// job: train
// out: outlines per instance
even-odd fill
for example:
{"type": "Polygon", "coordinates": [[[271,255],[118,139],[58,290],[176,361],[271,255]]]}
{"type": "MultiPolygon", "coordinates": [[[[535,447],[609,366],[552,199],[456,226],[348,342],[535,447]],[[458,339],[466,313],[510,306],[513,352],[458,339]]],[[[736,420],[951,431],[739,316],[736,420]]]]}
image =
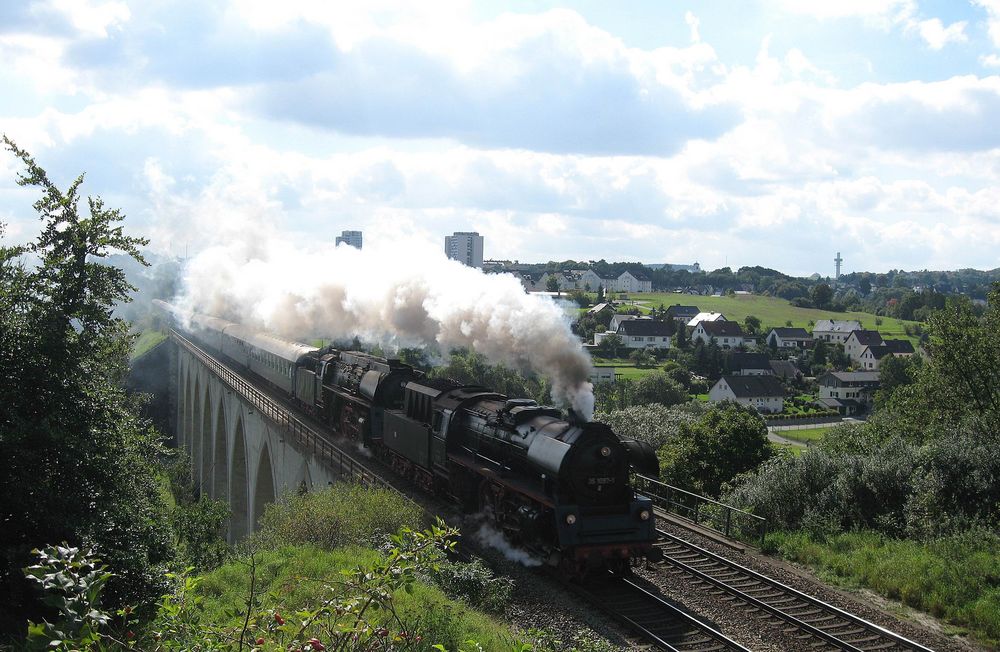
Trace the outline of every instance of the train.
{"type": "MultiPolygon", "coordinates": [[[[526,548],[571,576],[581,577],[598,568],[625,570],[642,559],[657,559],[655,517],[651,499],[636,493],[630,483],[631,471],[657,476],[658,459],[648,443],[620,439],[607,424],[564,417],[562,410],[524,398],[511,398],[484,387],[431,377],[399,360],[329,346],[320,348],[288,340],[213,316],[194,314],[178,322],[199,343],[268,384],[282,396],[330,426],[337,434],[360,442],[391,469],[423,489],[458,503],[466,513],[480,513],[514,545],[526,548]]],[[[171,316],[179,314],[171,305],[158,301],[158,307],[171,316]]]]}

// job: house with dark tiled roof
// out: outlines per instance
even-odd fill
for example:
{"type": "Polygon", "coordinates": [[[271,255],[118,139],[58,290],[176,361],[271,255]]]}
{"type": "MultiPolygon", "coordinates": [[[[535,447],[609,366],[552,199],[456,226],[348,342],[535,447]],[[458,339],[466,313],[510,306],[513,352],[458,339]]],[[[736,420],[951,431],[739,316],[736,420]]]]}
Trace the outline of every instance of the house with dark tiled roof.
{"type": "Polygon", "coordinates": [[[782,349],[802,349],[811,348],[814,340],[804,328],[780,327],[782,328],[772,328],[766,337],[766,341],[769,346],[782,349]]]}
{"type": "Polygon", "coordinates": [[[842,415],[848,416],[865,410],[871,404],[874,393],[879,388],[879,375],[877,371],[862,371],[858,372],[829,372],[816,379],[819,386],[819,397],[816,402],[819,406],[837,410],[842,415]]]}
{"type": "Polygon", "coordinates": [[[883,359],[888,356],[903,357],[908,357],[914,354],[914,349],[911,343],[907,340],[884,340],[882,345],[870,346],[866,347],[860,355],[858,363],[861,368],[867,370],[878,370],[883,359]]]}
{"type": "Polygon", "coordinates": [[[844,342],[844,349],[849,358],[857,364],[864,349],[870,346],[879,346],[883,345],[883,340],[878,331],[860,329],[851,332],[844,342]]]}
{"type": "Polygon", "coordinates": [[[743,347],[745,343],[743,330],[737,322],[727,321],[701,321],[695,327],[691,335],[692,343],[700,341],[706,345],[714,341],[720,347],[725,349],[743,347]]]}
{"type": "Polygon", "coordinates": [[[667,308],[667,317],[678,321],[682,321],[686,324],[701,312],[697,306],[686,306],[678,304],[675,304],[667,308]]]}
{"type": "Polygon", "coordinates": [[[755,408],[762,413],[780,413],[783,409],[783,399],[786,393],[782,384],[776,377],[768,375],[744,376],[725,375],[709,390],[709,402],[717,402],[729,399],[755,408]]]}
{"type": "Polygon", "coordinates": [[[739,376],[762,375],[775,375],[766,354],[759,353],[733,352],[725,356],[723,366],[726,374],[739,376]]]}
{"type": "Polygon", "coordinates": [[[668,349],[671,345],[671,337],[667,323],[663,321],[647,319],[636,319],[622,322],[617,330],[617,334],[629,348],[641,348],[652,347],[662,349],[668,349]]]}

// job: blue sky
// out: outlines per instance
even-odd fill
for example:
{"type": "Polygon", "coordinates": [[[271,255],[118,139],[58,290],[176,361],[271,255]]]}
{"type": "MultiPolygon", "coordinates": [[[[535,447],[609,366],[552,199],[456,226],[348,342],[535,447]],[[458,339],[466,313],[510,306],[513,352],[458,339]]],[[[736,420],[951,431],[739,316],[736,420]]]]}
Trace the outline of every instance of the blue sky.
{"type": "MultiPolygon", "coordinates": [[[[0,128],[64,183],[86,170],[88,190],[125,210],[131,230],[148,236],[158,252],[188,254],[265,225],[304,243],[331,240],[343,229],[362,229],[367,240],[406,238],[439,243],[451,231],[476,229],[485,236],[485,256],[532,261],[574,258],[774,267],[793,274],[831,273],[834,253],[843,252],[846,270],[996,268],[1000,259],[1000,0],[918,2],[914,0],[671,2],[396,2],[381,0],[366,3],[235,1],[34,0],[0,5],[0,128]]],[[[9,242],[34,237],[33,194],[14,185],[14,160],[0,157],[0,216],[9,242]]]]}

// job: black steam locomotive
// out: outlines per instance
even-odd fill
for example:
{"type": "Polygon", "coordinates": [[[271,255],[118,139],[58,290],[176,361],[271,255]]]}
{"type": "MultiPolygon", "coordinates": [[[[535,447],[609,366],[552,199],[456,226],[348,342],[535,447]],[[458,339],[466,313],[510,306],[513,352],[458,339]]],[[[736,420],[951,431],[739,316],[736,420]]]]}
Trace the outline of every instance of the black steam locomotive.
{"type": "Polygon", "coordinates": [[[482,511],[511,542],[539,552],[569,573],[578,575],[593,567],[624,568],[630,560],[654,556],[655,525],[651,500],[635,493],[630,484],[630,468],[656,476],[658,463],[653,450],[641,442],[623,441],[605,424],[566,421],[558,408],[538,405],[532,400],[506,397],[483,387],[430,378],[400,361],[329,347],[321,349],[289,341],[211,316],[193,315],[188,328],[198,340],[269,383],[343,435],[360,441],[397,472],[429,491],[452,498],[468,512],[482,511]]]}

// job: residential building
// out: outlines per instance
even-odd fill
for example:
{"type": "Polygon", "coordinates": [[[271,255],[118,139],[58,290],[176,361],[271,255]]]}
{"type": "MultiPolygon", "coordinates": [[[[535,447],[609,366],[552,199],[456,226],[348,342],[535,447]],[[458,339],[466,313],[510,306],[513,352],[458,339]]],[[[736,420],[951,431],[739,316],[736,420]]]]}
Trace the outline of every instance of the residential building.
{"type": "Polygon", "coordinates": [[[343,243],[358,249],[362,249],[362,231],[344,230],[341,235],[336,237],[335,244],[338,245],[343,243]]]}
{"type": "Polygon", "coordinates": [[[738,376],[767,375],[775,375],[767,355],[760,353],[733,352],[727,355],[724,360],[724,368],[727,374],[738,376]]]}
{"type": "Polygon", "coordinates": [[[635,272],[625,271],[618,277],[615,289],[615,291],[622,292],[639,293],[652,291],[651,281],[646,275],[639,272],[635,272]]]}
{"type": "Polygon", "coordinates": [[[807,331],[803,328],[779,327],[781,328],[772,328],[766,337],[766,341],[769,346],[782,349],[802,349],[811,348],[814,340],[807,331]]]}
{"type": "Polygon", "coordinates": [[[660,349],[669,349],[671,345],[671,339],[666,322],[648,319],[636,319],[625,321],[621,323],[616,333],[628,348],[641,348],[652,347],[660,349]]]}
{"type": "Polygon", "coordinates": [[[858,363],[861,368],[865,370],[878,370],[880,366],[881,360],[890,355],[897,357],[908,357],[914,354],[914,350],[912,344],[907,340],[884,340],[882,345],[877,345],[869,346],[864,349],[859,357],[858,363]]]}
{"type": "Polygon", "coordinates": [[[843,344],[852,331],[861,330],[861,323],[855,320],[828,320],[825,319],[816,321],[813,330],[812,335],[815,340],[822,340],[839,344],[843,344]]]}
{"type": "Polygon", "coordinates": [[[738,323],[727,321],[701,321],[695,327],[691,335],[692,343],[700,341],[706,345],[714,341],[720,347],[724,349],[737,348],[745,345],[743,330],[738,323]]]}
{"type": "Polygon", "coordinates": [[[667,308],[667,317],[677,321],[681,321],[686,324],[701,312],[697,306],[686,306],[679,304],[675,304],[667,308]]]}
{"type": "Polygon", "coordinates": [[[880,346],[884,344],[881,336],[877,331],[860,329],[851,332],[844,342],[844,349],[849,358],[856,363],[859,362],[861,355],[865,349],[870,346],[880,346]]]}
{"type": "Polygon", "coordinates": [[[877,371],[861,371],[859,372],[829,372],[818,378],[819,396],[817,402],[820,406],[836,410],[842,415],[848,416],[865,410],[871,404],[873,395],[879,386],[879,375],[877,371]]]}
{"type": "MultiPolygon", "coordinates": [[[[614,314],[611,319],[608,330],[613,332],[618,331],[622,323],[626,321],[642,318],[640,316],[628,314],[614,314]]],[[[646,319],[650,319],[647,316],[646,319]]]]}
{"type": "Polygon", "coordinates": [[[694,327],[699,323],[703,321],[726,321],[726,317],[722,313],[712,312],[700,312],[687,322],[687,326],[694,327]]]}
{"type": "Polygon", "coordinates": [[[445,236],[445,254],[452,259],[457,260],[470,267],[483,268],[483,248],[484,238],[476,232],[455,232],[452,236],[445,236]]]}
{"type": "Polygon", "coordinates": [[[783,409],[783,399],[786,393],[782,384],[776,377],[767,375],[741,376],[725,375],[716,382],[709,392],[709,402],[717,402],[727,400],[732,400],[744,405],[753,407],[762,413],[780,413],[783,409]]]}

